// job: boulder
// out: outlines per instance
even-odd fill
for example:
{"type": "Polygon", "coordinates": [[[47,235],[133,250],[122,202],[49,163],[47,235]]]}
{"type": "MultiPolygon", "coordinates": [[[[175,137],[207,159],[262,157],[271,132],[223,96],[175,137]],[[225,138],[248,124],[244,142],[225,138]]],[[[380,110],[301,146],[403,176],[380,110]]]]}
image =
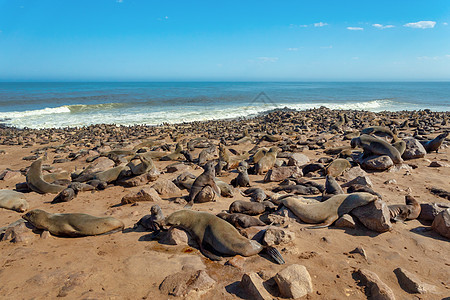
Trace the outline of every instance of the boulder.
{"type": "Polygon", "coordinates": [[[252,273],[244,274],[243,276],[240,283],[241,288],[250,296],[250,299],[261,300],[272,300],[273,298],[269,293],[264,287],[263,283],[263,279],[256,273],[254,272],[250,272],[252,273]]]}
{"type": "Polygon", "coordinates": [[[422,158],[426,155],[426,151],[422,144],[419,141],[412,137],[407,137],[402,140],[404,140],[406,144],[406,148],[402,156],[402,158],[406,160],[418,158],[422,158]]]}
{"type": "Polygon", "coordinates": [[[310,159],[305,155],[301,153],[293,153],[289,158],[288,162],[288,166],[296,166],[300,167],[310,162],[310,159]]]}
{"type": "Polygon", "coordinates": [[[267,173],[264,179],[264,182],[273,182],[282,181],[290,177],[298,178],[303,176],[302,170],[300,167],[296,166],[283,166],[279,167],[274,167],[270,170],[267,173]]]}
{"type": "Polygon", "coordinates": [[[196,271],[184,271],[174,274],[167,276],[160,285],[159,288],[162,293],[179,297],[183,297],[187,296],[195,298],[199,297],[210,290],[216,285],[216,281],[209,276],[206,271],[202,270],[196,271]]]}
{"type": "Polygon", "coordinates": [[[177,197],[181,196],[181,192],[179,188],[171,181],[166,179],[160,179],[152,186],[158,193],[159,194],[165,196],[172,196],[177,197]]]}
{"type": "Polygon", "coordinates": [[[7,170],[5,170],[0,173],[0,180],[8,181],[14,178],[19,177],[24,177],[21,172],[17,171],[7,170]]]}
{"type": "Polygon", "coordinates": [[[160,201],[161,199],[159,195],[154,188],[147,186],[141,189],[137,192],[132,192],[124,196],[121,201],[122,204],[127,204],[144,201],[148,201],[152,202],[156,201],[160,201]]]}
{"type": "Polygon", "coordinates": [[[435,218],[432,224],[431,228],[435,231],[439,233],[441,235],[449,239],[450,239],[450,208],[447,208],[447,209],[439,213],[435,218]]]}
{"type": "Polygon", "coordinates": [[[432,293],[436,291],[436,286],[422,282],[418,277],[418,276],[402,268],[398,268],[393,271],[397,277],[399,283],[402,288],[409,293],[420,293],[418,294],[432,293]]]}
{"type": "Polygon", "coordinates": [[[267,229],[264,236],[263,240],[266,245],[271,246],[283,244],[286,244],[290,242],[295,238],[295,234],[292,232],[283,228],[276,228],[272,227],[268,229],[267,229]]]}
{"type": "Polygon", "coordinates": [[[422,203],[421,206],[421,211],[419,216],[418,219],[428,221],[433,221],[438,214],[443,211],[450,207],[450,204],[442,203],[422,203]]]}
{"type": "Polygon", "coordinates": [[[303,265],[293,264],[284,269],[276,274],[274,278],[279,288],[281,296],[285,298],[299,298],[313,292],[313,288],[312,284],[311,277],[307,270],[303,265]]]}
{"type": "Polygon", "coordinates": [[[356,227],[355,222],[351,216],[347,214],[345,214],[342,216],[337,220],[336,221],[334,225],[335,226],[339,228],[354,228],[356,227]]]}
{"type": "Polygon", "coordinates": [[[366,205],[358,207],[352,210],[351,213],[353,216],[357,217],[360,222],[369,229],[380,233],[392,230],[392,224],[390,221],[390,215],[388,207],[384,201],[377,199],[377,200],[366,205]]]}
{"type": "Polygon", "coordinates": [[[361,163],[362,168],[368,170],[383,171],[388,169],[394,165],[393,161],[390,157],[386,155],[381,155],[383,156],[371,156],[363,160],[361,163]]]}
{"type": "Polygon", "coordinates": [[[342,177],[347,181],[351,181],[358,177],[368,177],[368,173],[363,170],[360,166],[357,166],[350,168],[348,171],[344,173],[342,177]]]}
{"type": "Polygon", "coordinates": [[[395,296],[391,289],[378,277],[378,275],[368,270],[362,269],[356,271],[355,274],[357,278],[361,283],[363,285],[367,287],[366,292],[368,299],[385,300],[395,300],[395,296]]]}
{"type": "Polygon", "coordinates": [[[365,185],[369,187],[371,187],[373,186],[371,181],[368,175],[364,176],[358,176],[351,180],[341,185],[341,187],[348,187],[357,184],[361,185],[365,185]]]}

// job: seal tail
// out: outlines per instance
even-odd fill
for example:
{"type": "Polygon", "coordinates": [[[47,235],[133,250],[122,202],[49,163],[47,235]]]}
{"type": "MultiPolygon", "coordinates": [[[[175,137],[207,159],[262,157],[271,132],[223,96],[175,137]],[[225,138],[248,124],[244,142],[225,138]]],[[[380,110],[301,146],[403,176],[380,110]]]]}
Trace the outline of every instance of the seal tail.
{"type": "Polygon", "coordinates": [[[285,264],[285,261],[282,256],[280,252],[275,248],[271,246],[265,246],[265,251],[276,263],[281,264],[285,264]]]}

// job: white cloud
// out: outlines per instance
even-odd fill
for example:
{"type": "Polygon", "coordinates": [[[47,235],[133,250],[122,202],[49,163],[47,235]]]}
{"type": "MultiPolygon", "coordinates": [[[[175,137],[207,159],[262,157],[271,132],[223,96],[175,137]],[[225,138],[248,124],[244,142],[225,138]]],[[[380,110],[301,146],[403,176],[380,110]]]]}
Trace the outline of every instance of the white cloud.
{"type": "Polygon", "coordinates": [[[123,0],[116,0],[117,3],[123,3],[123,0]]]}
{"type": "Polygon", "coordinates": [[[325,46],[319,47],[322,49],[331,49],[334,47],[331,45],[329,46],[325,46]]]}
{"type": "MultiPolygon", "coordinates": [[[[297,51],[300,49],[298,48],[287,48],[287,51],[297,51]]],[[[0,30],[0,32],[1,32],[1,31],[0,30]]]]}
{"type": "Polygon", "coordinates": [[[347,27],[348,30],[359,31],[361,31],[365,29],[361,27],[360,27],[347,27]]]}
{"type": "Polygon", "coordinates": [[[290,24],[290,26],[288,27],[293,28],[304,28],[308,27],[308,25],[300,24],[301,25],[294,24],[290,24]]]}
{"type": "Polygon", "coordinates": [[[416,28],[425,29],[430,28],[434,28],[436,22],[432,21],[420,21],[418,22],[412,23],[408,23],[404,25],[405,27],[416,28]]]}
{"type": "Polygon", "coordinates": [[[352,59],[357,60],[359,60],[359,57],[352,57],[352,59]]]}
{"type": "Polygon", "coordinates": [[[329,25],[328,23],[320,22],[316,23],[314,23],[314,27],[321,27],[329,25]]]}
{"type": "Polygon", "coordinates": [[[417,59],[422,60],[438,60],[441,58],[437,56],[432,57],[426,56],[419,56],[421,57],[417,57],[417,59]]]}
{"type": "Polygon", "coordinates": [[[268,62],[272,63],[278,61],[279,58],[277,57],[259,57],[257,58],[260,62],[264,63],[268,62]]]}
{"type": "Polygon", "coordinates": [[[441,23],[446,26],[449,24],[446,22],[441,23]]]}
{"type": "Polygon", "coordinates": [[[388,25],[376,24],[372,24],[372,26],[380,29],[384,29],[396,27],[393,25],[388,25]]]}

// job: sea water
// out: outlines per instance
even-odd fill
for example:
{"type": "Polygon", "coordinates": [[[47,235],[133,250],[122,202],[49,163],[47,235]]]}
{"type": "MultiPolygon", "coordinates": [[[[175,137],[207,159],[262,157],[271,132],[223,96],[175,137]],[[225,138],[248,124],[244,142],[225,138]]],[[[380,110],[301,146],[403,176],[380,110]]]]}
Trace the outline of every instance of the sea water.
{"type": "Polygon", "coordinates": [[[86,125],[101,123],[123,125],[146,124],[151,125],[245,117],[250,117],[262,112],[278,108],[288,108],[302,110],[323,106],[333,109],[345,109],[366,110],[376,112],[386,110],[393,111],[430,109],[434,111],[448,111],[450,107],[450,82],[444,82],[58,82],[26,82],[2,82],[0,86],[0,122],[7,125],[23,128],[80,127],[86,125]]]}

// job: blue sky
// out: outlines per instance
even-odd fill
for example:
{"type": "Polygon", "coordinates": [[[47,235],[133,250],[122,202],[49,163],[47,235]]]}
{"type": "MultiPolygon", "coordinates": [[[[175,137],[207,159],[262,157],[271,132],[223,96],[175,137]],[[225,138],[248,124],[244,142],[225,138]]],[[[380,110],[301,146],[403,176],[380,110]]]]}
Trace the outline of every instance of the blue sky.
{"type": "Polygon", "coordinates": [[[173,80],[240,81],[329,81],[450,80],[450,1],[222,1],[84,0],[71,1],[21,0],[0,0],[0,81],[123,81],[169,81],[173,80]]]}

